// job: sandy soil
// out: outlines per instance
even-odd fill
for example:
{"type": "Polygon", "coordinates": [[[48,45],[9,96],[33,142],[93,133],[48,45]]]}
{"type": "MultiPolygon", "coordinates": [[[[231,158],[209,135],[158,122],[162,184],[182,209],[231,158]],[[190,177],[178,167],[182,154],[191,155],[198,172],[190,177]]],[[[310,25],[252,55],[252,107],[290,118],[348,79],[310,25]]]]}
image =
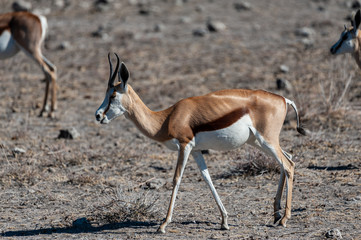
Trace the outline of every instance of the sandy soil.
{"type": "MultiPolygon", "coordinates": [[[[237,10],[234,4],[242,1],[214,1],[210,0],[188,1],[109,1],[101,6],[89,0],[77,1],[61,1],[31,0],[33,11],[47,15],[49,28],[43,54],[57,66],[59,91],[57,118],[38,118],[44,90],[42,71],[23,53],[0,63],[0,232],[5,239],[324,239],[329,230],[338,229],[344,239],[361,239],[361,151],[361,89],[360,72],[351,56],[332,57],[328,49],[338,38],[346,18],[352,11],[346,1],[326,0],[306,0],[250,1],[250,10],[237,10]],[[211,152],[205,156],[215,185],[229,214],[230,231],[220,231],[220,215],[209,191],[192,159],[188,162],[178,196],[172,222],[163,236],[155,233],[166,213],[171,191],[171,184],[177,154],[141,135],[132,123],[122,117],[105,126],[95,123],[94,112],[103,100],[109,72],[107,57],[108,51],[117,52],[132,73],[129,82],[149,107],[154,110],[163,109],[183,98],[226,88],[246,88],[263,89],[280,94],[295,101],[309,134],[305,138],[295,131],[294,114],[290,112],[280,137],[282,147],[293,155],[296,166],[293,195],[292,216],[286,228],[273,225],[273,199],[276,193],[279,175],[273,161],[248,146],[229,152],[211,152]],[[217,32],[205,32],[204,37],[194,36],[194,30],[205,29],[208,19],[223,22],[227,29],[217,32]],[[77,139],[58,138],[60,130],[74,128],[81,134],[77,139]],[[289,86],[285,91],[276,87],[276,78],[287,79],[289,86]],[[304,26],[312,30],[301,36],[298,30],[304,26]],[[280,71],[281,64],[290,68],[286,73],[280,71]],[[14,153],[15,148],[25,149],[26,153],[14,153]]],[[[11,1],[3,0],[0,4],[1,13],[11,11],[11,1]]]]}

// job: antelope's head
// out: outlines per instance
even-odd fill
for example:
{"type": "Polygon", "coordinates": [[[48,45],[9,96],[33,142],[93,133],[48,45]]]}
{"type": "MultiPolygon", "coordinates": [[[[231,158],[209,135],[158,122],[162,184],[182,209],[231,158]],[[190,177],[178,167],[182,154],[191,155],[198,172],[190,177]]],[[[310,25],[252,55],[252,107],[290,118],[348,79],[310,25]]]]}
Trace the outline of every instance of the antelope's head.
{"type": "Polygon", "coordinates": [[[357,36],[359,32],[358,28],[360,24],[361,20],[361,16],[360,9],[359,9],[354,16],[351,21],[351,25],[350,27],[344,26],[344,30],[341,34],[340,39],[332,46],[330,50],[331,54],[336,55],[346,53],[353,53],[357,50],[358,46],[357,36]]]}
{"type": "Polygon", "coordinates": [[[127,110],[124,105],[122,100],[127,93],[127,82],[129,78],[129,72],[123,61],[120,65],[119,58],[117,54],[115,54],[117,61],[116,67],[114,73],[110,57],[110,52],[108,55],[108,59],[110,67],[110,72],[109,79],[104,101],[98,109],[95,114],[96,120],[103,124],[107,124],[108,123],[115,118],[127,112],[127,110]],[[119,80],[115,83],[116,76],[119,80]]]}

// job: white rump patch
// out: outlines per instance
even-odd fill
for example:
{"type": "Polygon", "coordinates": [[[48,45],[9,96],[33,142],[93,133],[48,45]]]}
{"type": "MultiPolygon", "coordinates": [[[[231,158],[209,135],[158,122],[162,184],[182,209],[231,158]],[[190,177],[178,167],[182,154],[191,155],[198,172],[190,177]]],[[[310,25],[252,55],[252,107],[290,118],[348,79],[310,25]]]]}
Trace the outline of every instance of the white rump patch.
{"type": "Polygon", "coordinates": [[[15,40],[9,31],[6,30],[2,32],[2,33],[0,36],[0,59],[4,59],[9,58],[13,56],[17,53],[18,53],[20,49],[19,48],[15,40]]]}

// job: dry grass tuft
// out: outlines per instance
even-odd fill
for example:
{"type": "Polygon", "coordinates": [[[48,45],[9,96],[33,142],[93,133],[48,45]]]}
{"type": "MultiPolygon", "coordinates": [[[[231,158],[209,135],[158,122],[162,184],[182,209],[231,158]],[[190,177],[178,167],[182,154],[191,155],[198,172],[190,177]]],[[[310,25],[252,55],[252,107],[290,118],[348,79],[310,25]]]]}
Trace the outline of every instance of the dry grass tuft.
{"type": "Polygon", "coordinates": [[[125,191],[123,191],[119,186],[117,189],[113,190],[109,196],[108,194],[108,200],[97,206],[91,211],[92,213],[89,219],[92,222],[98,224],[108,224],[124,222],[141,221],[146,221],[153,218],[157,218],[157,209],[155,208],[155,204],[159,199],[151,196],[148,191],[144,192],[135,193],[133,189],[131,188],[125,191]]]}
{"type": "Polygon", "coordinates": [[[260,151],[255,149],[249,148],[245,157],[241,156],[237,156],[236,161],[240,161],[236,166],[232,168],[227,172],[220,175],[219,178],[232,178],[240,176],[244,176],[244,177],[261,175],[265,174],[269,174],[280,173],[279,167],[276,161],[272,158],[266,155],[260,151]]]}

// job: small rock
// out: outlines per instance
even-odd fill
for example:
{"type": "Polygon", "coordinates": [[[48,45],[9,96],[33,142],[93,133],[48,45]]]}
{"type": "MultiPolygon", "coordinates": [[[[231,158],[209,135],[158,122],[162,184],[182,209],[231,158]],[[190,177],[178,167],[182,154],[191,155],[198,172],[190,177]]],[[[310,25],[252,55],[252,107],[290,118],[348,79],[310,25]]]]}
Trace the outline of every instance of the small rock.
{"type": "Polygon", "coordinates": [[[60,132],[58,136],[58,139],[64,138],[65,139],[75,139],[79,137],[80,135],[78,131],[73,127],[73,128],[62,130],[60,130],[60,132]]]}
{"type": "Polygon", "coordinates": [[[332,229],[328,231],[327,232],[325,235],[327,238],[339,239],[342,239],[342,237],[341,233],[339,229],[333,228],[335,229],[332,229]]]}
{"type": "Polygon", "coordinates": [[[70,42],[66,41],[63,41],[58,47],[59,50],[64,50],[72,48],[71,47],[71,46],[70,42]]]}
{"type": "Polygon", "coordinates": [[[192,22],[192,19],[191,18],[187,16],[184,16],[180,18],[180,22],[183,23],[188,23],[192,22]]]}
{"type": "Polygon", "coordinates": [[[217,21],[208,20],[207,23],[207,27],[210,32],[217,32],[222,31],[226,29],[226,25],[224,23],[217,21]]]}
{"type": "Polygon", "coordinates": [[[207,148],[207,150],[202,150],[201,153],[206,155],[210,154],[210,152],[207,148]]]}
{"type": "Polygon", "coordinates": [[[92,36],[95,37],[102,38],[100,39],[105,39],[109,38],[109,35],[105,32],[105,28],[103,26],[99,26],[97,30],[93,32],[92,31],[92,36]]]}
{"type": "Polygon", "coordinates": [[[128,3],[131,5],[137,5],[138,4],[138,0],[128,0],[128,3]]]}
{"type": "Polygon", "coordinates": [[[292,86],[290,82],[286,80],[281,78],[277,78],[276,83],[277,89],[280,90],[285,90],[290,91],[292,90],[292,86]]]}
{"type": "Polygon", "coordinates": [[[16,11],[30,11],[32,7],[32,6],[31,2],[24,1],[20,0],[21,1],[15,1],[12,5],[13,10],[16,11]]]}
{"type": "Polygon", "coordinates": [[[64,0],[55,0],[54,3],[56,7],[62,8],[66,5],[65,4],[64,0]]]}
{"type": "Polygon", "coordinates": [[[234,7],[237,11],[250,10],[251,10],[251,4],[247,2],[236,2],[238,3],[234,3],[234,7]]]}
{"type": "Polygon", "coordinates": [[[203,28],[200,28],[193,30],[193,35],[199,37],[203,37],[209,32],[205,29],[203,28]]]}
{"type": "Polygon", "coordinates": [[[96,2],[95,0],[94,6],[96,11],[103,12],[109,10],[111,8],[110,3],[110,1],[108,0],[97,0],[96,2]]]}
{"type": "Polygon", "coordinates": [[[306,48],[310,48],[311,47],[314,45],[314,40],[309,38],[304,38],[300,41],[305,45],[306,48]]]}
{"type": "Polygon", "coordinates": [[[12,151],[13,155],[19,154],[23,154],[26,153],[26,150],[18,147],[15,147],[12,151]]]}
{"type": "Polygon", "coordinates": [[[183,0],[176,0],[175,2],[176,6],[182,6],[184,2],[183,0]]]}
{"type": "Polygon", "coordinates": [[[156,179],[152,180],[146,183],[147,188],[150,189],[158,189],[162,187],[164,185],[165,181],[161,179],[156,179]]]}
{"type": "Polygon", "coordinates": [[[197,5],[195,9],[197,12],[204,12],[204,7],[201,5],[197,5]]]}
{"type": "Polygon", "coordinates": [[[165,26],[163,24],[157,23],[159,24],[155,24],[154,29],[155,32],[161,32],[165,30],[165,26]]]}
{"type": "Polygon", "coordinates": [[[289,67],[286,65],[281,65],[279,68],[281,72],[286,73],[290,72],[289,71],[289,67]]]}
{"type": "Polygon", "coordinates": [[[305,37],[309,38],[314,36],[315,34],[315,33],[314,29],[307,27],[301,27],[303,28],[298,28],[295,32],[296,35],[301,37],[305,37]]]}
{"type": "Polygon", "coordinates": [[[349,3],[351,3],[350,6],[352,9],[359,9],[361,6],[361,0],[355,0],[351,2],[349,3]]]}
{"type": "Polygon", "coordinates": [[[138,11],[140,15],[150,15],[151,11],[151,10],[150,6],[149,6],[145,4],[140,4],[139,7],[139,11],[138,11]]]}

